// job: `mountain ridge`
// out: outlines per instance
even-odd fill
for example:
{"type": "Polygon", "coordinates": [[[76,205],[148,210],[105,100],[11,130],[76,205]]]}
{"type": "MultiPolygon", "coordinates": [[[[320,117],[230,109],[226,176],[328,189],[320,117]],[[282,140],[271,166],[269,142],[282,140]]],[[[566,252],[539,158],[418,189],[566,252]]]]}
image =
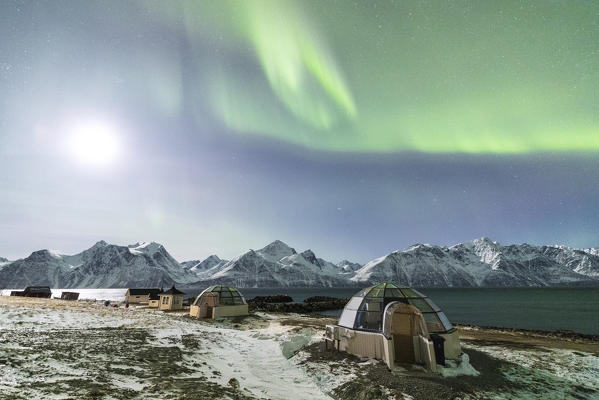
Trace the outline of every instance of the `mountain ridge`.
{"type": "Polygon", "coordinates": [[[110,244],[101,240],[88,249],[74,255],[66,255],[50,250],[36,250],[26,258],[10,262],[0,258],[0,287],[20,288],[29,285],[45,285],[68,288],[80,288],[152,286],[159,287],[175,284],[185,286],[207,286],[213,284],[222,284],[240,287],[361,287],[384,281],[393,281],[406,286],[427,287],[537,287],[572,285],[599,285],[599,248],[578,249],[565,246],[538,246],[526,244],[504,245],[485,237],[451,246],[441,246],[426,244],[415,244],[402,250],[397,250],[362,265],[345,260],[335,264],[319,257],[310,249],[299,252],[280,240],[276,240],[257,250],[249,249],[231,260],[225,260],[213,254],[204,259],[179,262],[173,258],[162,244],[154,242],[140,242],[125,246],[110,244]]]}

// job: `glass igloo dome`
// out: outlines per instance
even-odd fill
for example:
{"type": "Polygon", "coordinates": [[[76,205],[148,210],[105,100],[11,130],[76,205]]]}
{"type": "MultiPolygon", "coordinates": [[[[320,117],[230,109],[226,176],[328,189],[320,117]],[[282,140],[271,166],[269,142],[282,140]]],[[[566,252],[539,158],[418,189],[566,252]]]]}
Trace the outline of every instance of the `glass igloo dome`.
{"type": "Polygon", "coordinates": [[[387,304],[397,301],[415,306],[423,314],[429,333],[443,333],[452,330],[453,326],[439,307],[430,300],[427,296],[416,290],[411,288],[400,287],[392,283],[382,283],[375,286],[365,288],[352,297],[343,310],[338,325],[352,329],[377,332],[383,332],[383,317],[387,304]]]}
{"type": "Polygon", "coordinates": [[[192,305],[198,305],[203,295],[210,293],[218,294],[219,298],[218,304],[223,305],[238,305],[247,304],[243,296],[236,288],[227,286],[219,285],[214,285],[216,286],[211,286],[204,290],[196,299],[192,305]]]}

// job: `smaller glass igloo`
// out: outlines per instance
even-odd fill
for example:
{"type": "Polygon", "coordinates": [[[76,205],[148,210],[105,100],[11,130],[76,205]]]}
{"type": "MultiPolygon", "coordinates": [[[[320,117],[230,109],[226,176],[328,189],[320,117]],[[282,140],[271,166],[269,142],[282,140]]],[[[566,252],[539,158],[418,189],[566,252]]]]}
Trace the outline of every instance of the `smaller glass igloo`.
{"type": "Polygon", "coordinates": [[[199,305],[201,299],[204,294],[211,293],[218,294],[218,304],[222,306],[233,305],[238,305],[247,304],[243,296],[236,288],[227,286],[219,285],[214,285],[216,286],[211,286],[204,290],[196,299],[192,305],[199,305]]]}
{"type": "Polygon", "coordinates": [[[366,331],[383,332],[383,318],[385,309],[389,303],[397,301],[415,306],[423,314],[429,333],[444,333],[454,329],[451,323],[439,307],[432,302],[427,296],[412,288],[400,287],[392,283],[381,283],[381,284],[363,289],[351,298],[342,312],[338,325],[347,328],[366,331]]]}

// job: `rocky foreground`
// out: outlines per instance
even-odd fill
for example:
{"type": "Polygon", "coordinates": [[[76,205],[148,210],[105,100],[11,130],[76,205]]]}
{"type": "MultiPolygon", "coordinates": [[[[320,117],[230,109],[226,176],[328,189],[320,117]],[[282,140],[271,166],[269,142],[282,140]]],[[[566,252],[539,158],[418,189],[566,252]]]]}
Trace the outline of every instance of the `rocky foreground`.
{"type": "Polygon", "coordinates": [[[558,399],[564,398],[595,399],[599,396],[599,340],[595,337],[569,336],[491,328],[459,327],[465,354],[460,363],[452,364],[433,375],[416,366],[398,366],[392,372],[379,362],[325,350],[322,344],[323,327],[333,319],[290,313],[255,312],[249,317],[219,322],[190,319],[186,313],[164,313],[143,307],[119,308],[105,307],[96,302],[70,302],[54,300],[0,297],[0,399],[195,399],[214,398],[243,399],[505,399],[519,398],[558,399]]]}

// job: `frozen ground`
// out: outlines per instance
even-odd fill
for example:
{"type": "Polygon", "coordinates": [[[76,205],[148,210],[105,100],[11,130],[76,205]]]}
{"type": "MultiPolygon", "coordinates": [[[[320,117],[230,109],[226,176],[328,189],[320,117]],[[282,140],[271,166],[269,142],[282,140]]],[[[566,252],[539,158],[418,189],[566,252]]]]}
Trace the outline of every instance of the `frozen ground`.
{"type": "Polygon", "coordinates": [[[288,314],[261,314],[226,322],[197,321],[182,313],[164,313],[142,307],[120,308],[103,307],[101,303],[0,297],[0,399],[201,399],[205,398],[248,399],[260,398],[275,399],[380,399],[529,398],[536,399],[567,398],[598,399],[599,359],[597,355],[577,350],[535,347],[523,348],[486,341],[469,340],[464,348],[469,357],[458,365],[448,366],[443,376],[427,374],[417,367],[398,367],[390,372],[380,362],[359,359],[342,353],[322,351],[321,341],[323,325],[331,320],[288,314]]]}

